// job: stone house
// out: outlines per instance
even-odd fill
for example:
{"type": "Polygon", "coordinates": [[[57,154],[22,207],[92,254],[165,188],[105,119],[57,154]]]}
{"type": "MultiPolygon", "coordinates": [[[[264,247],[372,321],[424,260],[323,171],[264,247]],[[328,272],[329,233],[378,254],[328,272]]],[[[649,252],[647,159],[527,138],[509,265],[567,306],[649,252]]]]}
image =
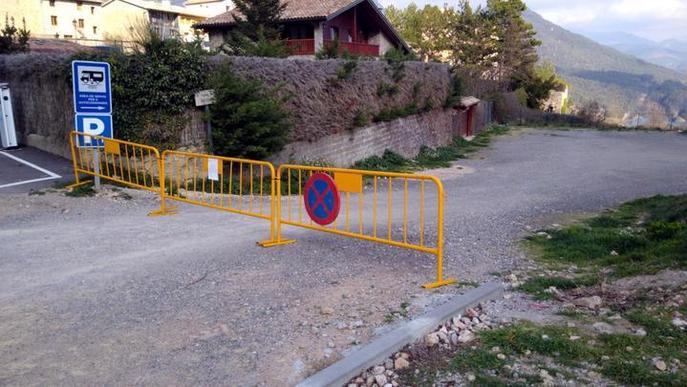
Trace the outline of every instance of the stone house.
{"type": "MultiPolygon", "coordinates": [[[[292,50],[294,56],[312,56],[323,47],[337,40],[341,51],[345,50],[352,54],[372,56],[381,56],[393,47],[409,52],[410,48],[394,29],[380,8],[376,4],[374,0],[285,0],[286,7],[282,17],[283,24],[282,35],[292,50]]],[[[239,11],[235,8],[231,10],[198,23],[193,27],[202,29],[209,34],[211,47],[218,48],[224,43],[226,35],[231,30],[239,11]]]]}

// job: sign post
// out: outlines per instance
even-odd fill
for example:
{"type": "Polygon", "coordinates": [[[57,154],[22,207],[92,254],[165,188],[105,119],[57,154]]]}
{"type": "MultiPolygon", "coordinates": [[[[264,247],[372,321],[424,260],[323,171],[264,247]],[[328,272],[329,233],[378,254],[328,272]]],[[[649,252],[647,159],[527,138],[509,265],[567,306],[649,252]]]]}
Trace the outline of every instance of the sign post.
{"type": "Polygon", "coordinates": [[[212,130],[211,121],[209,118],[209,105],[213,104],[215,100],[215,96],[213,88],[208,90],[203,90],[196,92],[194,96],[195,100],[196,107],[204,106],[205,113],[208,117],[206,124],[207,135],[209,150],[212,154],[213,149],[212,130]]]}
{"type": "Polygon", "coordinates": [[[99,152],[104,146],[103,141],[94,139],[90,135],[113,138],[111,84],[111,78],[110,65],[105,62],[79,61],[72,61],[73,93],[76,131],[85,135],[78,137],[77,148],[94,148],[93,159],[96,175],[94,179],[96,189],[100,188],[100,167],[99,152]]]}

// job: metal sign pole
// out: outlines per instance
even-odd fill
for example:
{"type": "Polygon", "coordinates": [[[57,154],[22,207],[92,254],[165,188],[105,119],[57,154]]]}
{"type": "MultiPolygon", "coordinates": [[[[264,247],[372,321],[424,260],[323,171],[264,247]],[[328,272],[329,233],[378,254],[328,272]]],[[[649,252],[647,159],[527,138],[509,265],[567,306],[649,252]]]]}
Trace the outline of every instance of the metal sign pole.
{"type": "Polygon", "coordinates": [[[100,175],[99,177],[101,170],[100,165],[99,154],[100,148],[96,147],[95,149],[94,147],[94,166],[95,174],[94,179],[95,189],[98,190],[100,189],[100,175]]]}
{"type": "Polygon", "coordinates": [[[208,116],[207,123],[207,135],[209,150],[210,153],[213,153],[214,149],[213,149],[212,128],[210,117],[210,109],[209,105],[205,105],[205,110],[207,118],[208,116]]]}

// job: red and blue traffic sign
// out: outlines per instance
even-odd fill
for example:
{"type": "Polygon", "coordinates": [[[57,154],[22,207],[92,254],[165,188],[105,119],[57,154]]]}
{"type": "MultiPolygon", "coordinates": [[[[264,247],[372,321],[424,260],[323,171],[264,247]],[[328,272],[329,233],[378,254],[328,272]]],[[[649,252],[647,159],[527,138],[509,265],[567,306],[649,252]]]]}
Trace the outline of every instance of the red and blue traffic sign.
{"type": "Polygon", "coordinates": [[[340,208],[340,199],[339,192],[333,179],[327,173],[315,173],[307,181],[304,188],[304,202],[307,213],[314,222],[320,225],[325,226],[334,222],[338,216],[340,208]]]}

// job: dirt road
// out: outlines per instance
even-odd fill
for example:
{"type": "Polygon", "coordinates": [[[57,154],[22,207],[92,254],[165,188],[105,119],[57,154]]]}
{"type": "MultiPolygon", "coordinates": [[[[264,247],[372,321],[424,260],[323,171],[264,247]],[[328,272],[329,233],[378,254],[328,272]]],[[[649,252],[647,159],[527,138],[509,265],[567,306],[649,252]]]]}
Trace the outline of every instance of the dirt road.
{"type": "MultiPolygon", "coordinates": [[[[285,234],[299,243],[268,250],[254,245],[267,235],[267,223],[207,209],[182,206],[179,215],[152,219],[145,214],[158,206],[156,196],[142,192],[106,192],[95,198],[71,198],[60,195],[0,195],[0,385],[91,385],[96,384],[195,385],[288,385],[332,361],[356,342],[366,342],[407,301],[411,316],[461,290],[458,286],[429,292],[418,287],[433,276],[433,260],[427,255],[289,227],[285,234]]],[[[446,272],[462,280],[479,281],[489,278],[491,273],[517,265],[520,255],[515,243],[523,232],[559,214],[595,211],[632,198],[661,193],[687,192],[687,135],[656,133],[522,130],[497,139],[492,148],[452,169],[433,171],[444,179],[447,195],[446,222],[446,272]]]]}

